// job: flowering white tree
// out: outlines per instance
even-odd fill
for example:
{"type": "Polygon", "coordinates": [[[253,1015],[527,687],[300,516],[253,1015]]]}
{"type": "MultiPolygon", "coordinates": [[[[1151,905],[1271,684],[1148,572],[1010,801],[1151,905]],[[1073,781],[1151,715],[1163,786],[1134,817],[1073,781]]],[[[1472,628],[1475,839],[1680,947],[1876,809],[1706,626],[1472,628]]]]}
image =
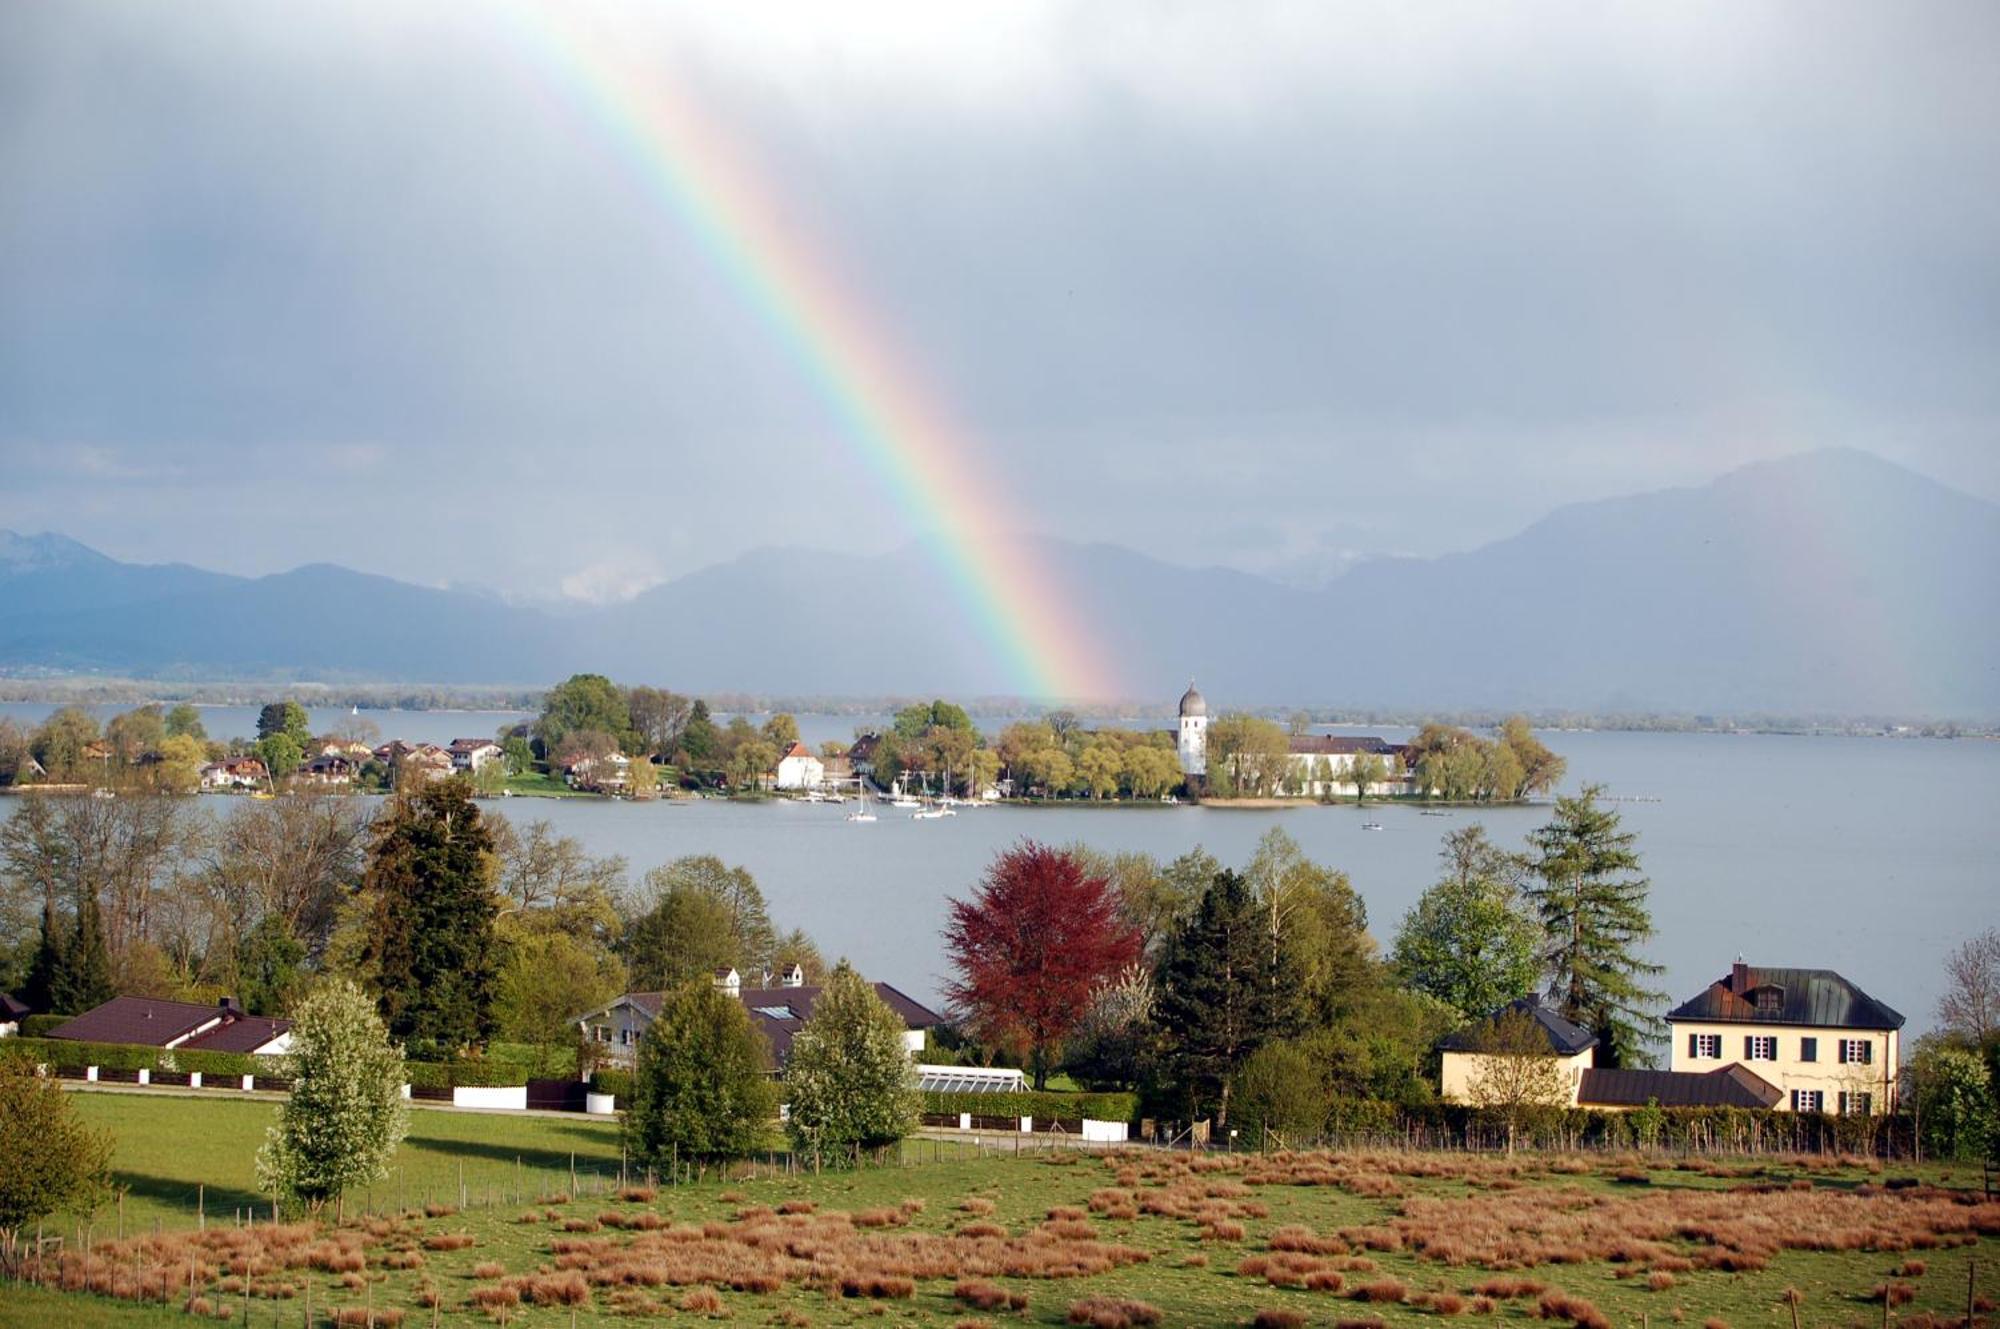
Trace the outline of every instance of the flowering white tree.
{"type": "Polygon", "coordinates": [[[915,1090],[915,1072],[904,1043],[905,1023],[844,960],[829,978],[809,1018],[794,1037],[786,1067],[785,1089],[789,1104],[788,1129],[797,1152],[812,1157],[816,1170],[824,1160],[838,1160],[855,1147],[877,1147],[898,1141],[914,1128],[921,1099],[915,1090]]]}
{"type": "Polygon", "coordinates": [[[402,1056],[390,1040],[373,1001],[345,979],[321,986],[300,1003],[293,1017],[291,1052],[284,1060],[284,1073],[294,1081],[292,1091],[256,1160],[262,1189],[302,1203],[315,1212],[331,1200],[342,1217],[345,1190],[385,1177],[388,1161],[407,1132],[407,1108],[401,1096],[402,1056]]]}

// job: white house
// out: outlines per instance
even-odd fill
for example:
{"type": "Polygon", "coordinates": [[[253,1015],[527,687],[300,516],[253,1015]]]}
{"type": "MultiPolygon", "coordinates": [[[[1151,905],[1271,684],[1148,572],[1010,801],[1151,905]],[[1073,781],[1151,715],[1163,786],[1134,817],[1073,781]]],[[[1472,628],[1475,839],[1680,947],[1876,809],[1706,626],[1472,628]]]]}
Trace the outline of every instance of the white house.
{"type": "Polygon", "coordinates": [[[472,738],[453,739],[447,750],[455,770],[476,774],[493,762],[503,760],[504,754],[500,746],[491,740],[472,738]]]}
{"type": "Polygon", "coordinates": [[[200,775],[200,786],[206,790],[221,790],[239,788],[256,788],[264,784],[269,775],[261,759],[254,757],[234,757],[203,766],[200,775]]]}
{"type": "Polygon", "coordinates": [[[816,789],[822,786],[825,779],[824,763],[804,743],[795,740],[788,747],[776,766],[775,787],[780,790],[816,789]]]}

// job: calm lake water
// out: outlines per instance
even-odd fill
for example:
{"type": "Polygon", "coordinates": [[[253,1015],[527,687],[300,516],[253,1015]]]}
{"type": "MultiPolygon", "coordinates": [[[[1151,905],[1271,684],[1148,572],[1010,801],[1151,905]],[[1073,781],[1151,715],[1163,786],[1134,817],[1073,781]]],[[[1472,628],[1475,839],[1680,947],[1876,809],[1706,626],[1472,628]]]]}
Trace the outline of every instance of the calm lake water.
{"type": "MultiPolygon", "coordinates": [[[[1969,934],[2000,924],[2000,742],[1714,734],[1554,733],[1543,737],[1569,761],[1568,791],[1589,780],[1635,802],[1618,804],[1645,861],[1657,934],[1648,954],[1667,969],[1661,985],[1677,1003],[1722,974],[1739,953],[1753,963],[1834,968],[1909,1017],[1911,1034],[1929,1027],[1941,956],[1969,934]]],[[[1200,844],[1229,864],[1244,864],[1264,830],[1281,824],[1313,858],[1346,870],[1367,903],[1373,934],[1386,944],[1404,913],[1433,878],[1442,834],[1475,819],[1499,842],[1516,846],[1549,815],[1546,806],[1456,812],[1444,819],[1401,807],[1309,807],[1277,812],[1185,807],[987,808],[922,823],[883,807],[877,824],[848,824],[844,806],[702,800],[680,804],[518,799],[491,805],[519,822],[543,817],[599,854],[623,854],[637,874],[681,855],[710,852],[753,871],[780,926],[806,928],[830,957],[848,956],[868,975],[935,1001],[944,969],[938,938],[948,897],[965,895],[996,852],[1024,838],[1173,857],[1200,844]]],[[[492,713],[374,713],[384,735],[435,741],[491,731],[507,717],[492,713]]],[[[255,728],[251,708],[208,708],[210,732],[219,736],[255,728]]],[[[800,717],[807,741],[851,735],[858,717],[800,717]]],[[[28,723],[49,708],[3,707],[28,723]]]]}

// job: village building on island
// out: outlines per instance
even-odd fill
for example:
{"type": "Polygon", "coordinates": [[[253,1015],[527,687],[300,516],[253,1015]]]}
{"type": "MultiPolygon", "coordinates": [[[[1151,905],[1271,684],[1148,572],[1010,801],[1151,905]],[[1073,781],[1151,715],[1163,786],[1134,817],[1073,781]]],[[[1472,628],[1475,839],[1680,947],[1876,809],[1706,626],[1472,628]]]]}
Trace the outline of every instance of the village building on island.
{"type": "MultiPolygon", "coordinates": [[[[1375,736],[1308,734],[1288,737],[1290,776],[1283,784],[1298,797],[1317,798],[1355,794],[1354,773],[1358,759],[1377,757],[1376,778],[1370,780],[1365,794],[1379,798],[1411,791],[1413,778],[1407,745],[1394,743],[1375,736]]],[[[1191,683],[1179,702],[1175,737],[1181,772],[1191,793],[1201,791],[1209,779],[1209,712],[1205,696],[1191,683]]]]}

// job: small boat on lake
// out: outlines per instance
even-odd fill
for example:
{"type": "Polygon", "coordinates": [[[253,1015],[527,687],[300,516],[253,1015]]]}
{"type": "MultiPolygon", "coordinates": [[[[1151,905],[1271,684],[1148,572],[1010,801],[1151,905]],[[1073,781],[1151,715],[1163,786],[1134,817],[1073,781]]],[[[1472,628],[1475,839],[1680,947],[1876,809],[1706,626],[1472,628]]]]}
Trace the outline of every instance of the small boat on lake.
{"type": "Polygon", "coordinates": [[[1365,831],[1380,831],[1386,829],[1382,823],[1375,821],[1363,822],[1361,829],[1365,831]]]}

